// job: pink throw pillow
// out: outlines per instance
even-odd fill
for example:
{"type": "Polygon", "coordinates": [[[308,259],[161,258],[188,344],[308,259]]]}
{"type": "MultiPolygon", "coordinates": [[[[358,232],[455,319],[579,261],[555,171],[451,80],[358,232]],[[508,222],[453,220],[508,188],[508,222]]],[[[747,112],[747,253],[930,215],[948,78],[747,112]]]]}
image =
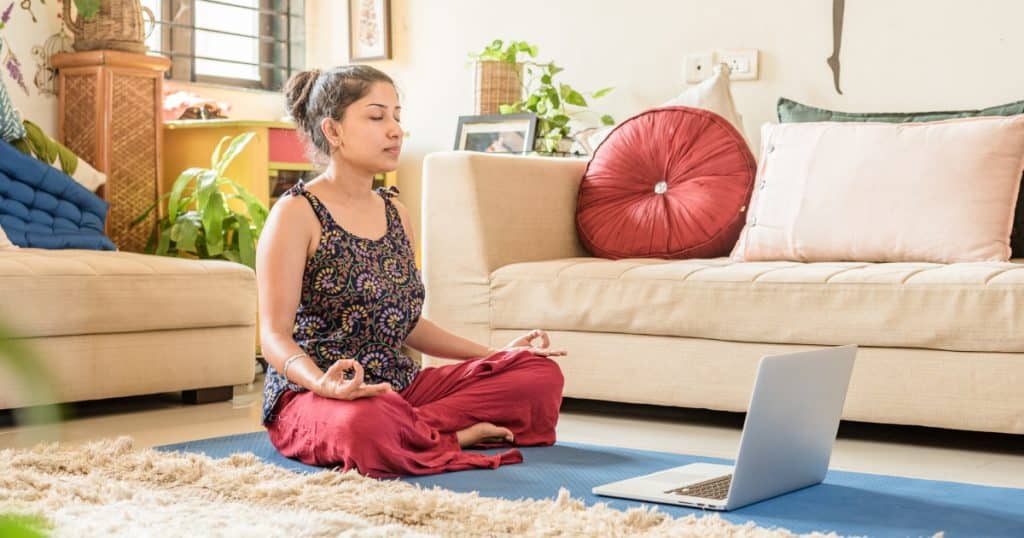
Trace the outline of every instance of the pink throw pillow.
{"type": "Polygon", "coordinates": [[[732,256],[738,260],[849,261],[882,262],[937,262],[1006,261],[1010,255],[1009,239],[1024,160],[1024,115],[1005,117],[983,117],[923,123],[818,123],[766,124],[762,131],[762,157],[748,219],[732,256]]]}

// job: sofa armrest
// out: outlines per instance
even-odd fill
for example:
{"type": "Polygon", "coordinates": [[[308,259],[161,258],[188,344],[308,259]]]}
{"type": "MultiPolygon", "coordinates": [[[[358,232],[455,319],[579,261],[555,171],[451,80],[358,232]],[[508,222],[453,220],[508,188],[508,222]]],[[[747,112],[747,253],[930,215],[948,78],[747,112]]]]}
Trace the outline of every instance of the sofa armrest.
{"type": "Polygon", "coordinates": [[[578,189],[587,161],[564,158],[532,157],[465,152],[444,152],[427,155],[423,167],[422,244],[423,276],[427,292],[424,315],[444,327],[464,337],[487,345],[490,335],[489,306],[490,276],[493,271],[507,264],[587,255],[578,240],[575,225],[575,212],[578,189]]]}

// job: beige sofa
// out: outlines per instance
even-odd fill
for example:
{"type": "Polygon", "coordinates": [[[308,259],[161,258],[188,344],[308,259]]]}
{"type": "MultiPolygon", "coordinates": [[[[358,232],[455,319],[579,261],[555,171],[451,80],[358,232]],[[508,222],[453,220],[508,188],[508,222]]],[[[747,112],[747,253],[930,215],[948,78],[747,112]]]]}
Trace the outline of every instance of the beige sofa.
{"type": "Polygon", "coordinates": [[[22,249],[0,250],[0,319],[36,353],[47,375],[53,398],[25,390],[26,384],[0,366],[0,408],[14,408],[57,401],[68,402],[184,390],[184,400],[193,403],[231,398],[231,386],[251,382],[255,375],[256,285],[253,271],[242,265],[217,261],[198,261],[122,252],[22,249]]]}
{"type": "MultiPolygon", "coordinates": [[[[533,327],[550,330],[555,344],[571,354],[560,362],[566,377],[565,395],[571,397],[744,412],[748,403],[758,359],[765,354],[852,343],[861,345],[843,416],[850,420],[1024,434],[1024,263],[933,264],[929,263],[735,263],[726,258],[676,261],[641,259],[613,261],[590,257],[577,240],[574,215],[578,187],[587,162],[582,160],[450,152],[430,155],[425,159],[423,181],[423,260],[427,297],[424,315],[466,337],[497,346],[533,327]]],[[[427,365],[444,362],[426,356],[427,365]]]]}

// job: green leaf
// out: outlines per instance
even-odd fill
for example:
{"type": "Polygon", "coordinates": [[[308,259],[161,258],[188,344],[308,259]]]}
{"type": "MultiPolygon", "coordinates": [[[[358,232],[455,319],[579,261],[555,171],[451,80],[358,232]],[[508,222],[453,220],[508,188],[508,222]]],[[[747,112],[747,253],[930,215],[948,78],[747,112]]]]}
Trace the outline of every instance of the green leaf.
{"type": "Polygon", "coordinates": [[[172,186],[169,197],[168,202],[167,220],[174,223],[181,208],[180,201],[182,195],[186,188],[198,174],[202,173],[205,169],[197,168],[190,168],[181,173],[172,186]]]}
{"type": "Polygon", "coordinates": [[[0,536],[8,538],[45,538],[47,535],[40,531],[46,528],[45,521],[37,517],[14,515],[0,515],[0,536]]]}
{"type": "Polygon", "coordinates": [[[167,255],[169,250],[171,237],[172,226],[162,226],[159,231],[159,239],[157,243],[157,247],[154,253],[157,255],[167,255]]]}
{"type": "Polygon", "coordinates": [[[561,72],[565,69],[558,67],[552,62],[547,65],[547,72],[551,75],[553,76],[560,72],[561,72]]]}
{"type": "Polygon", "coordinates": [[[201,205],[202,219],[202,224],[204,232],[207,252],[210,256],[215,256],[220,255],[224,247],[223,221],[228,215],[228,211],[223,196],[220,191],[215,189],[210,195],[205,205],[201,205]]]}
{"type": "Polygon", "coordinates": [[[217,175],[222,175],[233,160],[245,147],[254,137],[256,133],[248,132],[237,136],[230,143],[227,149],[213,167],[216,171],[217,175]]]}
{"type": "Polygon", "coordinates": [[[84,20],[92,20],[101,7],[101,0],[74,0],[75,6],[80,17],[84,20]]]}
{"type": "Polygon", "coordinates": [[[251,231],[249,221],[243,216],[237,214],[238,226],[238,240],[240,263],[255,269],[255,240],[251,231]]]}
{"type": "Polygon", "coordinates": [[[215,148],[213,153],[211,157],[210,166],[211,168],[215,168],[220,159],[223,148],[226,143],[231,140],[231,136],[226,135],[222,137],[215,148]]]}
{"type": "Polygon", "coordinates": [[[614,125],[615,121],[612,116],[606,114],[601,116],[601,120],[602,124],[607,126],[614,125]]]}
{"type": "Polygon", "coordinates": [[[198,208],[206,208],[210,197],[213,193],[219,189],[217,181],[217,174],[215,170],[203,170],[197,178],[197,185],[194,192],[198,208]]]}
{"type": "Polygon", "coordinates": [[[551,104],[551,109],[558,109],[561,105],[561,101],[558,92],[553,88],[551,88],[545,92],[548,100],[551,104]]]}
{"type": "Polygon", "coordinates": [[[170,231],[169,238],[175,242],[175,247],[180,251],[198,253],[197,243],[200,231],[201,224],[195,220],[197,216],[195,212],[190,212],[182,214],[170,231]]]}
{"type": "Polygon", "coordinates": [[[615,89],[612,87],[608,87],[599,90],[593,93],[592,96],[594,98],[600,98],[606,95],[615,89]]]}
{"type": "Polygon", "coordinates": [[[550,122],[555,126],[560,127],[566,125],[570,120],[569,116],[563,114],[559,114],[550,118],[550,122]]]}
{"type": "Polygon", "coordinates": [[[584,107],[588,106],[586,101],[582,95],[576,90],[571,90],[568,95],[563,97],[564,101],[569,104],[577,106],[584,107]]]}
{"type": "Polygon", "coordinates": [[[500,114],[514,114],[520,111],[515,105],[499,105],[499,110],[500,114]]]}
{"type": "Polygon", "coordinates": [[[541,78],[541,83],[546,85],[551,84],[552,79],[550,74],[544,74],[541,78]]]}
{"type": "Polygon", "coordinates": [[[539,51],[538,47],[534,45],[530,45],[528,51],[528,53],[531,58],[535,58],[538,55],[539,51]]]}

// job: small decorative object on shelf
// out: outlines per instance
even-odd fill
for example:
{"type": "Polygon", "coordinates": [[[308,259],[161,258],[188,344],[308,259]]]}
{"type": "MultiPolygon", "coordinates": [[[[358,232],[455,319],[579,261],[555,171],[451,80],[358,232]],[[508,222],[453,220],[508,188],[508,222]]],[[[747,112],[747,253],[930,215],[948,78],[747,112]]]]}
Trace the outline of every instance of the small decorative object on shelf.
{"type": "MultiPolygon", "coordinates": [[[[499,113],[504,114],[533,113],[537,118],[536,139],[534,147],[537,151],[547,154],[565,154],[571,151],[572,142],[570,122],[585,114],[597,115],[591,111],[586,97],[567,83],[554,81],[555,77],[563,70],[552,62],[540,63],[523,58],[537,58],[538,46],[521,41],[510,41],[507,45],[501,40],[495,40],[480,53],[471,53],[470,57],[478,62],[499,62],[512,67],[513,72],[521,66],[525,68],[527,76],[517,93],[510,92],[506,97],[509,101],[499,104],[499,113]]],[[[592,99],[601,98],[613,90],[609,87],[587,94],[592,99]]],[[[609,115],[605,114],[597,118],[602,125],[613,125],[616,121],[609,115]]],[[[477,95],[478,102],[483,101],[483,97],[477,95]]],[[[478,83],[478,92],[482,89],[478,83]]]]}
{"type": "Polygon", "coordinates": [[[521,114],[465,116],[459,117],[454,149],[495,153],[525,153],[533,150],[538,117],[530,113],[521,114]]]}

